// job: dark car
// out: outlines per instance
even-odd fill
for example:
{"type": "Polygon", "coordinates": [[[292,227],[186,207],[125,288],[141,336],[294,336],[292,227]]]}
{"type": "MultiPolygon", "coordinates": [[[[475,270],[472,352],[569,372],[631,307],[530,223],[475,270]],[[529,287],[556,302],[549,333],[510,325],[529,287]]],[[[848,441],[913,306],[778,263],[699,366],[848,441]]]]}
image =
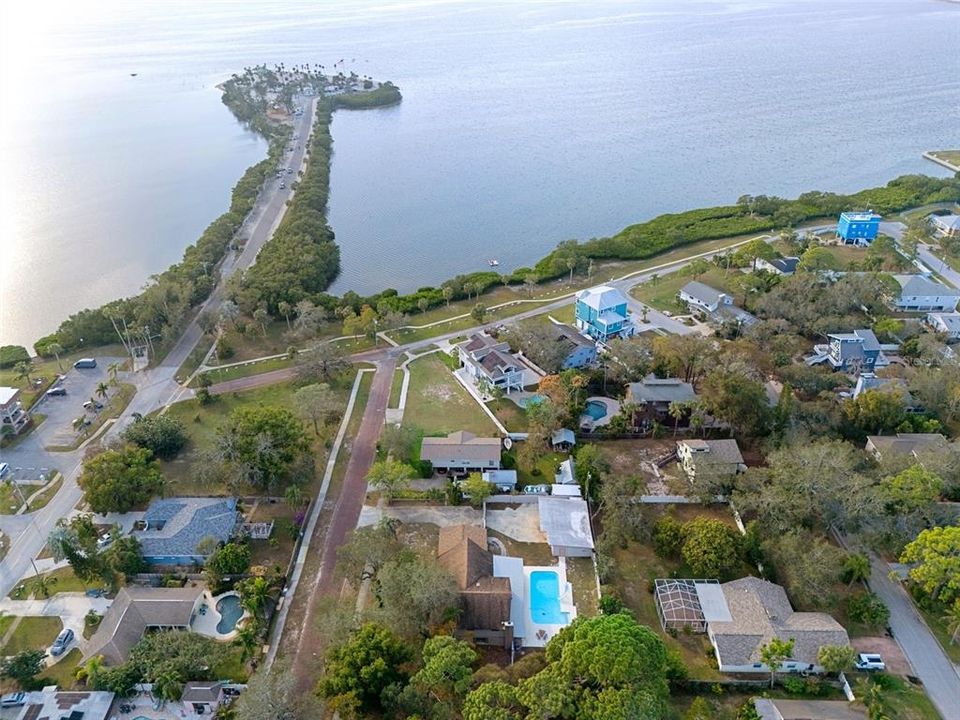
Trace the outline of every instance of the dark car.
{"type": "Polygon", "coordinates": [[[50,654],[55,657],[63,654],[67,647],[73,640],[75,635],[73,630],[68,628],[61,631],[50,648],[50,654]]]}
{"type": "Polygon", "coordinates": [[[50,388],[51,389],[47,390],[46,395],[51,396],[63,396],[67,395],[67,391],[65,387],[59,386],[50,388]]]}

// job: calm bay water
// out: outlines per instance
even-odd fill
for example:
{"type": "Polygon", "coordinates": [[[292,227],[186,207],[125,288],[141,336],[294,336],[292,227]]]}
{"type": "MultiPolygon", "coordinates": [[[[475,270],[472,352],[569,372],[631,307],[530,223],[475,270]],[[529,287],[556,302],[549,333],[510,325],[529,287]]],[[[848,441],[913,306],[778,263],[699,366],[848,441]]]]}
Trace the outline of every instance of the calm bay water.
{"type": "Polygon", "coordinates": [[[414,289],[499,259],[503,270],[533,262],[561,240],[605,235],[658,213],[732,201],[743,192],[794,195],[808,189],[851,191],[909,172],[945,173],[919,157],[922,150],[960,144],[960,5],[934,0],[767,2],[412,2],[98,3],[50,20],[41,10],[35,38],[24,29],[11,51],[18,70],[8,82],[2,139],[2,262],[0,266],[0,340],[27,344],[75,310],[136,291],[150,274],[170,265],[228,203],[229,190],[244,168],[263,157],[264,145],[232,120],[213,85],[254,62],[333,62],[342,58],[356,71],[399,83],[406,99],[395,108],[335,114],[330,220],[342,249],[343,274],[332,290],[414,289]]]}

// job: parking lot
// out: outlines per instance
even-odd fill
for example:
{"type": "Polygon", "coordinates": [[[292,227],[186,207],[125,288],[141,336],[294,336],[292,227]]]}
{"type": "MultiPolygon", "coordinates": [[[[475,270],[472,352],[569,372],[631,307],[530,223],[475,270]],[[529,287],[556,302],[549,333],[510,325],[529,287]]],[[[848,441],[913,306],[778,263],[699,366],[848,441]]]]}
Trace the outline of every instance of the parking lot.
{"type": "Polygon", "coordinates": [[[45,419],[12,447],[0,450],[0,460],[10,464],[12,478],[20,482],[35,482],[43,475],[47,475],[55,469],[63,471],[70,468],[60,467],[65,462],[62,453],[47,451],[48,447],[71,446],[77,439],[77,431],[73,426],[74,420],[80,417],[94,418],[94,412],[85,410],[83,404],[92,400],[102,401],[96,395],[96,388],[100,382],[109,383],[108,366],[121,358],[99,358],[97,367],[89,369],[70,368],[58,385],[66,389],[66,396],[44,396],[33,408],[32,413],[44,415],[45,419]]]}

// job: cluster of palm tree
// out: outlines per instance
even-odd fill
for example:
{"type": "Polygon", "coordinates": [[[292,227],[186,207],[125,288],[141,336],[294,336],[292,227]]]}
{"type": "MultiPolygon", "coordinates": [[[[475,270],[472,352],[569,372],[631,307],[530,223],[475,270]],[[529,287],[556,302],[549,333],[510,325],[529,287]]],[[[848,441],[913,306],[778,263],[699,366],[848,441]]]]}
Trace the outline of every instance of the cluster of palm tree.
{"type": "Polygon", "coordinates": [[[256,656],[257,650],[261,644],[266,627],[266,615],[268,606],[271,600],[273,585],[266,577],[256,576],[237,583],[236,588],[240,595],[241,607],[251,614],[239,628],[233,642],[240,649],[242,662],[246,662],[256,656]]]}

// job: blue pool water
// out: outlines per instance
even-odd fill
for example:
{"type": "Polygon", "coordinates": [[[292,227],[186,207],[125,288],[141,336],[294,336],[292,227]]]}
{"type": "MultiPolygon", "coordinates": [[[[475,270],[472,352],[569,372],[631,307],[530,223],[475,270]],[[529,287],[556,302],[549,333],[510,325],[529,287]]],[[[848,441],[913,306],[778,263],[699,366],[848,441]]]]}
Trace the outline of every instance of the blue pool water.
{"type": "Polygon", "coordinates": [[[235,629],[237,623],[242,616],[243,610],[241,606],[239,597],[235,595],[229,595],[222,598],[217,602],[216,609],[221,615],[221,619],[217,625],[217,631],[222,634],[227,634],[231,632],[235,629]]]}
{"type": "Polygon", "coordinates": [[[544,400],[544,396],[539,394],[535,394],[520,400],[519,404],[526,408],[532,405],[538,405],[544,400]]]}
{"type": "Polygon", "coordinates": [[[607,409],[604,403],[596,401],[588,401],[585,410],[585,414],[592,418],[594,421],[605,417],[607,413],[607,409]]]}
{"type": "Polygon", "coordinates": [[[531,618],[535,623],[546,624],[566,624],[568,620],[568,615],[560,610],[560,599],[559,576],[555,571],[533,571],[530,575],[530,593],[529,598],[531,618]]]}

